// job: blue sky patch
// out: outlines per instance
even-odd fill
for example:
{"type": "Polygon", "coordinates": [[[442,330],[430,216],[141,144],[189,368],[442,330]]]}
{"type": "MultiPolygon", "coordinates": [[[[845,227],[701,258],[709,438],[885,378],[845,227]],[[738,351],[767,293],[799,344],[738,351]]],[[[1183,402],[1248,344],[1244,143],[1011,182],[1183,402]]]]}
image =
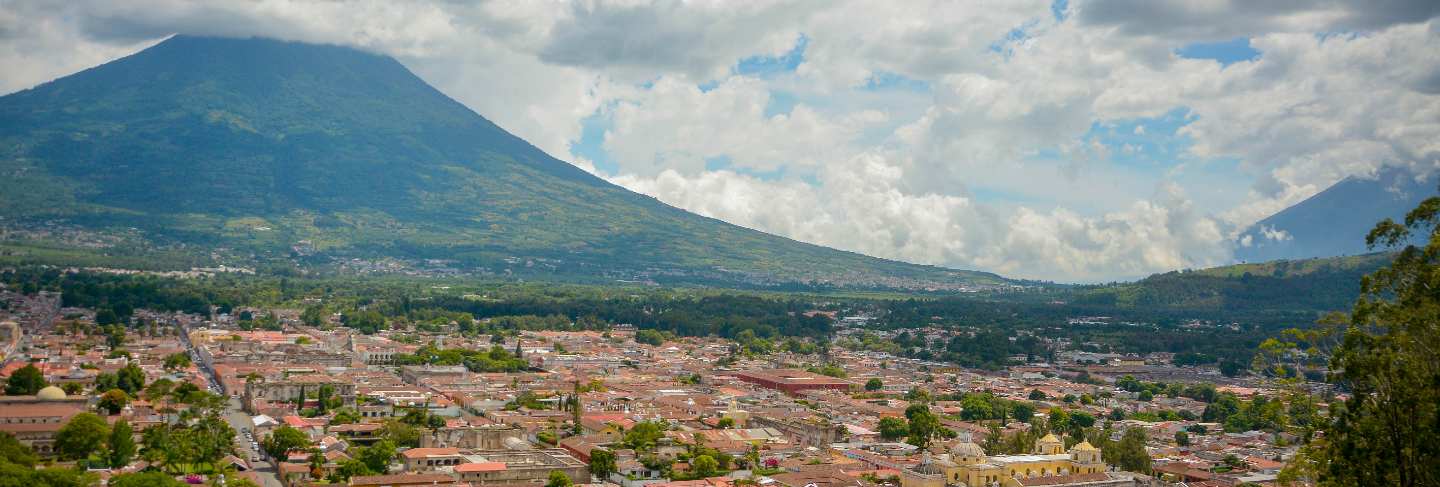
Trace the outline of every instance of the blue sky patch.
{"type": "Polygon", "coordinates": [[[766,181],[774,181],[783,178],[787,172],[785,167],[781,167],[771,171],[760,171],[750,168],[734,166],[730,157],[725,155],[713,157],[705,159],[705,171],[728,171],[766,181]]]}
{"type": "Polygon", "coordinates": [[[1238,62],[1257,59],[1261,56],[1261,52],[1251,47],[1249,38],[1242,37],[1226,41],[1206,43],[1196,43],[1188,45],[1176,50],[1177,55],[1184,58],[1216,60],[1225,66],[1238,62]]]}
{"type": "Polygon", "coordinates": [[[1181,162],[1187,149],[1194,142],[1187,136],[1179,134],[1179,129],[1195,120],[1193,115],[1187,107],[1178,107],[1158,117],[1112,120],[1093,123],[1089,131],[1082,139],[1087,142],[1098,142],[1110,150],[1110,162],[1141,171],[1164,171],[1181,162]]]}
{"type": "Polygon", "coordinates": [[[808,44],[808,38],[801,33],[791,50],[779,56],[754,56],[741,59],[736,65],[733,70],[735,74],[747,76],[764,77],[771,76],[782,73],[794,72],[803,61],[805,49],[808,44]]]}
{"type": "Polygon", "coordinates": [[[769,91],[769,98],[763,115],[768,118],[778,115],[785,115],[790,113],[794,108],[798,102],[797,97],[790,92],[778,90],[769,91]]]}
{"type": "Polygon", "coordinates": [[[878,71],[871,74],[871,75],[860,89],[872,91],[880,91],[893,89],[916,92],[927,92],[930,88],[930,84],[922,80],[913,79],[899,74],[885,71],[878,71]]]}
{"type": "Polygon", "coordinates": [[[572,155],[586,158],[592,162],[599,172],[613,175],[619,173],[619,165],[603,147],[605,133],[613,126],[613,122],[608,115],[604,114],[605,110],[601,109],[581,120],[582,129],[580,137],[571,143],[569,149],[572,155]]]}
{"type": "Polygon", "coordinates": [[[1051,9],[1052,13],[1056,22],[1062,22],[1066,19],[1068,7],[1068,0],[1055,0],[1052,2],[1051,9]]]}
{"type": "Polygon", "coordinates": [[[1028,30],[1035,27],[1039,24],[1038,20],[1030,20],[1006,33],[1002,38],[992,43],[989,48],[993,52],[999,53],[1008,59],[1013,53],[1013,49],[1014,45],[1024,41],[1030,37],[1028,30]]]}

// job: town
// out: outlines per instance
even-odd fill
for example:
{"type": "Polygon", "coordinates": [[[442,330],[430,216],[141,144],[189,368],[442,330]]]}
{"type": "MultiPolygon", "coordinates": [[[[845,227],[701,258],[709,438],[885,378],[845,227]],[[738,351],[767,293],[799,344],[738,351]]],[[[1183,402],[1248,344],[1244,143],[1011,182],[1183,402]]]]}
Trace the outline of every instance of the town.
{"type": "MultiPolygon", "coordinates": [[[[9,462],[128,486],[144,478],[179,479],[194,484],[288,487],[311,485],[400,486],[404,485],[698,487],[1172,486],[1276,485],[1327,404],[1293,386],[1256,377],[1229,377],[1212,364],[1190,365],[1170,353],[1126,354],[1066,349],[1064,340],[1048,340],[1046,357],[1016,356],[998,370],[974,369],[862,347],[821,346],[809,339],[790,339],[782,346],[755,347],[755,337],[683,337],[618,322],[576,331],[512,329],[480,333],[456,320],[438,324],[394,322],[367,335],[337,312],[318,316],[308,309],[209,306],[207,314],[133,309],[118,317],[112,308],[67,307],[58,292],[4,287],[0,292],[6,396],[0,396],[0,449],[14,456],[9,462]]],[[[896,331],[867,330],[868,315],[816,310],[805,314],[836,321],[836,341],[898,341],[896,331]]],[[[954,331],[936,327],[904,331],[929,340],[946,340],[954,331]]],[[[1103,318],[1072,319],[1074,327],[1103,318]]]]}

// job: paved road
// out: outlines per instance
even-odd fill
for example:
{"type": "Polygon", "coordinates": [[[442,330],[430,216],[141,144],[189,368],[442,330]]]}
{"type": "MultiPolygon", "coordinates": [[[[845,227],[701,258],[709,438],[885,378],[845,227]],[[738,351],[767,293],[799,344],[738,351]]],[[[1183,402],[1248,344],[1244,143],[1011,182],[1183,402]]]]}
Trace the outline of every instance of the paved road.
{"type": "MultiPolygon", "coordinates": [[[[226,416],[227,421],[236,433],[236,454],[250,464],[253,471],[260,480],[262,487],[283,487],[277,476],[275,467],[269,461],[250,461],[258,456],[263,457],[263,454],[252,448],[249,440],[245,438],[243,432],[250,429],[253,435],[253,424],[249,415],[242,411],[240,400],[234,397],[228,397],[226,416]]],[[[218,378],[208,364],[203,361],[196,351],[188,336],[190,330],[182,325],[181,340],[191,355],[194,363],[210,378],[211,384],[218,386],[218,378]]]]}
{"type": "Polygon", "coordinates": [[[240,410],[240,403],[238,399],[230,398],[229,405],[226,415],[227,420],[237,433],[236,440],[237,455],[249,462],[261,481],[261,487],[284,487],[278,480],[274,466],[269,461],[250,462],[250,458],[260,454],[251,448],[250,442],[243,435],[244,428],[252,428],[250,417],[240,410]]]}

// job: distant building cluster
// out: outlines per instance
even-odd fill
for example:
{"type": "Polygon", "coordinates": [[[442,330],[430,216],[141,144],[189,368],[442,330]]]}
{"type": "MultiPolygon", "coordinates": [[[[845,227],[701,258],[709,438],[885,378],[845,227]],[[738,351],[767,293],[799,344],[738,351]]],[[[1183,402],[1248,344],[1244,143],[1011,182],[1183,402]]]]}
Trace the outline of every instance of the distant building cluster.
{"type": "MultiPolygon", "coordinates": [[[[223,395],[237,437],[226,463],[260,485],[302,486],[325,479],[357,486],[449,485],[500,486],[575,484],[666,487],[726,487],[743,484],[773,487],[1126,486],[1272,484],[1296,442],[1282,434],[1236,431],[1195,417],[1207,404],[1191,398],[1164,394],[1144,399],[1116,385],[1123,380],[1219,382],[1218,390],[1246,398],[1273,395],[1277,391],[1222,380],[1210,369],[1171,366],[1168,353],[1143,356],[1060,349],[1049,363],[1026,360],[1001,372],[977,371],[875,351],[829,350],[825,363],[836,367],[819,374],[820,357],[786,352],[747,355],[722,338],[683,338],[652,346],[634,341],[635,327],[621,324],[606,331],[527,331],[500,337],[459,334],[454,327],[425,331],[403,325],[368,336],[340,325],[333,315],[320,327],[304,325],[296,309],[237,309],[205,316],[137,310],[120,344],[95,325],[95,310],[62,307],[56,294],[4,292],[0,326],[6,379],[27,367],[35,367],[48,386],[31,394],[0,396],[0,429],[51,461],[61,461],[54,445],[60,430],[78,414],[100,412],[110,424],[122,419],[133,425],[137,442],[148,428],[176,422],[186,406],[170,398],[137,392],[113,413],[101,406],[100,382],[128,370],[150,385],[162,379],[223,395]],[[1091,441],[1032,429],[1061,414],[1109,424],[1113,442],[1130,430],[1144,433],[1138,448],[1150,461],[1145,472],[1125,470],[1091,441]],[[989,414],[979,418],[969,394],[1026,405],[1029,417],[989,414]],[[918,406],[936,419],[933,441],[904,441],[917,434],[894,426],[912,423],[918,406]],[[357,468],[379,444],[396,449],[378,468],[357,468]],[[432,358],[452,349],[487,356],[447,362],[432,358]],[[300,442],[283,451],[266,451],[276,437],[298,435],[300,442]],[[492,356],[524,364],[517,370],[487,370],[492,356]],[[1017,452],[1005,442],[1026,436],[1034,443],[1017,452]],[[275,320],[268,330],[245,322],[263,316],[275,320]],[[1190,419],[1158,415],[1187,410],[1190,419]]],[[[838,316],[842,336],[869,323],[868,316],[838,316]]],[[[926,340],[944,340],[950,330],[913,330],[926,340]]],[[[145,467],[139,459],[116,473],[145,467]]]]}

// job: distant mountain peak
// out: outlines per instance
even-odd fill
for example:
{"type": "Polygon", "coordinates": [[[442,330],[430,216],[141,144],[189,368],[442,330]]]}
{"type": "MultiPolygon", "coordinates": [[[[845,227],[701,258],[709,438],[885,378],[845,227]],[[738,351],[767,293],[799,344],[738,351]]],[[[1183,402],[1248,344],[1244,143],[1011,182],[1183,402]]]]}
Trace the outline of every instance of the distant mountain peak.
{"type": "Polygon", "coordinates": [[[1240,235],[1235,256],[1243,262],[1257,262],[1281,259],[1296,259],[1364,254],[1370,252],[1364,241],[1366,234],[1377,223],[1385,218],[1399,219],[1421,201],[1436,194],[1437,177],[1433,174],[1418,178],[1410,169],[1387,166],[1380,169],[1371,177],[1355,176],[1347,177],[1321,192],[1256,223],[1240,235]]]}
{"type": "Polygon", "coordinates": [[[183,242],[187,249],[223,248],[241,256],[324,266],[352,259],[439,260],[462,269],[506,275],[553,275],[606,282],[616,279],[763,285],[794,283],[949,289],[1007,283],[996,275],[907,264],[802,243],[698,216],[613,185],[545,153],[435,89],[392,58],[346,47],[271,40],[179,35],[132,55],[0,99],[0,173],[14,176],[0,179],[0,215],[13,222],[59,220],[97,230],[137,227],[155,242],[183,242]]]}

